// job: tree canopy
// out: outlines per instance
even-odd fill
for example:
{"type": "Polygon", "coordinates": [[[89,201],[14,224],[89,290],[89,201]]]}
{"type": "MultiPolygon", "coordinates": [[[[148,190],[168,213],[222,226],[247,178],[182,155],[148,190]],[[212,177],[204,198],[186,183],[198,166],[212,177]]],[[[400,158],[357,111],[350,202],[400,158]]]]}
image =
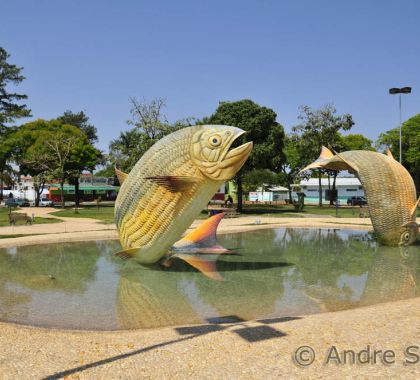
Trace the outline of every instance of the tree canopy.
{"type": "Polygon", "coordinates": [[[372,140],[369,139],[361,134],[349,134],[347,135],[340,135],[339,141],[338,141],[336,149],[340,151],[359,150],[376,150],[372,145],[372,140]]]}
{"type": "MultiPolygon", "coordinates": [[[[191,125],[195,119],[189,118],[175,122],[174,124],[170,124],[163,113],[163,110],[166,105],[164,98],[157,98],[150,101],[144,100],[140,101],[134,98],[130,98],[131,106],[130,114],[132,119],[126,122],[134,127],[127,131],[121,132],[119,137],[110,142],[108,160],[111,164],[113,170],[114,165],[128,173],[141,157],[153,144],[166,135],[186,126],[191,125]]],[[[109,167],[103,171],[109,173],[109,167]]]]}
{"type": "Polygon", "coordinates": [[[0,202],[3,198],[3,184],[5,179],[9,179],[12,169],[8,163],[11,153],[10,145],[7,141],[12,131],[6,126],[20,118],[31,116],[26,104],[20,104],[20,101],[27,99],[27,95],[21,94],[14,92],[9,89],[10,85],[16,86],[26,78],[21,74],[22,68],[8,62],[10,56],[4,48],[0,47],[0,202]]]}
{"type": "Polygon", "coordinates": [[[298,144],[298,149],[300,153],[302,168],[319,157],[322,146],[329,146],[338,150],[342,137],[339,132],[350,130],[354,124],[351,114],[336,115],[336,109],[333,105],[327,104],[320,108],[315,110],[310,107],[305,105],[300,107],[301,114],[298,117],[301,123],[292,128],[292,137],[298,144]]]}
{"type": "MultiPolygon", "coordinates": [[[[405,121],[402,125],[402,163],[413,177],[418,193],[420,190],[420,114],[418,114],[405,121]]],[[[378,139],[377,144],[377,148],[384,148],[384,146],[388,146],[397,160],[399,155],[399,127],[398,127],[381,134],[378,139]]]]}
{"type": "Polygon", "coordinates": [[[102,153],[92,145],[83,131],[72,125],[67,125],[57,119],[49,120],[38,119],[38,120],[20,126],[13,135],[12,138],[14,148],[13,152],[14,160],[19,164],[21,172],[39,178],[43,178],[45,183],[46,178],[53,178],[59,181],[62,189],[65,180],[79,174],[84,170],[92,171],[95,167],[102,153]]]}
{"type": "MultiPolygon", "coordinates": [[[[285,168],[285,172],[297,173],[307,165],[318,158],[322,147],[323,146],[331,147],[340,151],[344,140],[340,132],[350,130],[354,124],[351,114],[336,115],[336,108],[332,105],[328,104],[315,110],[310,107],[305,105],[300,107],[301,112],[298,117],[301,121],[301,123],[292,128],[292,132],[289,136],[286,151],[291,159],[290,164],[285,168]]],[[[322,206],[322,195],[321,184],[319,181],[319,205],[322,206]]],[[[327,174],[334,174],[334,179],[333,188],[335,188],[335,182],[336,172],[331,173],[327,174]]],[[[321,177],[321,169],[318,176],[321,177]]]]}
{"type": "Polygon", "coordinates": [[[244,174],[243,183],[243,189],[246,193],[254,191],[261,187],[264,192],[266,188],[278,185],[283,182],[282,174],[275,173],[267,169],[255,169],[250,171],[249,171],[244,174]]]}
{"type": "Polygon", "coordinates": [[[30,117],[30,110],[28,109],[26,104],[18,104],[22,100],[27,99],[27,95],[15,93],[16,92],[9,92],[8,85],[12,84],[16,86],[26,78],[21,74],[22,68],[8,62],[10,56],[4,48],[0,47],[0,129],[4,128],[6,124],[11,123],[20,118],[26,117],[30,117]]]}
{"type": "Polygon", "coordinates": [[[67,109],[62,115],[56,118],[64,124],[71,125],[78,127],[82,131],[84,132],[88,139],[92,144],[98,141],[97,128],[93,125],[89,123],[89,117],[82,111],[75,113],[67,109]]]}

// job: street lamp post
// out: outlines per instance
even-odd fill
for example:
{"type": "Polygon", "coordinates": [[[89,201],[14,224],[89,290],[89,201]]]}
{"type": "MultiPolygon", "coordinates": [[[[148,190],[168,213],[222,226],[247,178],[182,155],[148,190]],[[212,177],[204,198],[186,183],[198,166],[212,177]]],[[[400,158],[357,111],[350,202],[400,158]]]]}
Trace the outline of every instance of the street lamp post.
{"type": "Polygon", "coordinates": [[[389,89],[389,94],[393,95],[398,94],[399,94],[399,122],[400,120],[399,127],[399,162],[402,163],[402,115],[401,98],[401,94],[407,94],[411,93],[411,87],[404,87],[400,88],[393,88],[389,89]]]}

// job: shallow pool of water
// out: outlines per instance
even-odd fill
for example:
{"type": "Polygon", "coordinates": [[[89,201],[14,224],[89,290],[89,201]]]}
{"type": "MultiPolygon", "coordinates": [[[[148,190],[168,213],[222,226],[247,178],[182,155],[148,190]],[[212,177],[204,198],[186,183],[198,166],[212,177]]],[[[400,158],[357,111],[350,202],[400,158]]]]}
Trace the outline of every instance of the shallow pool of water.
{"type": "Polygon", "coordinates": [[[368,233],[348,230],[304,229],[264,229],[263,230],[219,236],[220,244],[237,250],[238,256],[219,256],[216,265],[224,281],[214,281],[179,260],[172,268],[163,270],[158,264],[149,268],[143,267],[132,261],[123,261],[112,254],[121,248],[117,241],[102,241],[8,248],[0,250],[0,320],[39,326],[73,329],[105,330],[145,328],[201,323],[274,318],[340,310],[420,296],[420,245],[402,249],[378,246],[368,233]]]}

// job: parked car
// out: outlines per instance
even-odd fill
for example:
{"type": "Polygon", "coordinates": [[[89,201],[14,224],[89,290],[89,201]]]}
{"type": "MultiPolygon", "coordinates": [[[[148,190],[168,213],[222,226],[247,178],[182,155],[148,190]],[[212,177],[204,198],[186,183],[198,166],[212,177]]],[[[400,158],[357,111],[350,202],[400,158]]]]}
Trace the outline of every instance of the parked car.
{"type": "Polygon", "coordinates": [[[30,205],[30,204],[29,200],[20,198],[7,198],[5,201],[5,205],[9,207],[29,207],[30,205]]]}
{"type": "MultiPolygon", "coordinates": [[[[42,207],[53,207],[54,205],[53,201],[52,201],[47,198],[41,198],[39,202],[39,206],[42,207]]],[[[35,201],[31,201],[31,206],[35,206],[35,201]]]]}
{"type": "Polygon", "coordinates": [[[39,204],[39,206],[46,207],[53,207],[54,205],[53,201],[52,201],[47,198],[41,198],[39,204]]]}
{"type": "Polygon", "coordinates": [[[353,206],[358,205],[362,206],[367,204],[367,201],[365,197],[359,196],[353,196],[347,198],[347,205],[351,205],[353,206]]]}

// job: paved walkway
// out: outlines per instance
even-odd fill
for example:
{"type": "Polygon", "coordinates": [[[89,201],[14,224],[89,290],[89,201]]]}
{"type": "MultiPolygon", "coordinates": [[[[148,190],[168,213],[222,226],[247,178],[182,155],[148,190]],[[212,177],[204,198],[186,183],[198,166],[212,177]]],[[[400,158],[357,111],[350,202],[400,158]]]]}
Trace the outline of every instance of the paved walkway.
{"type": "MultiPolygon", "coordinates": [[[[141,379],[275,379],[279,378],[290,379],[420,379],[420,363],[414,364],[419,356],[420,324],[420,298],[409,300],[345,311],[292,318],[265,320],[218,325],[207,324],[199,326],[113,332],[74,332],[31,328],[10,324],[0,323],[0,379],[141,379]],[[367,364],[345,364],[333,359],[326,363],[328,356],[335,358],[334,345],[341,356],[344,349],[358,351],[369,349],[372,355],[373,350],[391,350],[396,358],[387,360],[393,364],[383,364],[380,353],[367,364]],[[315,354],[313,364],[307,364],[313,359],[311,350],[303,348],[300,355],[296,354],[296,360],[309,365],[299,366],[294,361],[295,351],[302,346],[310,346],[315,354]]],[[[365,360],[366,354],[362,354],[361,359],[365,360]]]]}

